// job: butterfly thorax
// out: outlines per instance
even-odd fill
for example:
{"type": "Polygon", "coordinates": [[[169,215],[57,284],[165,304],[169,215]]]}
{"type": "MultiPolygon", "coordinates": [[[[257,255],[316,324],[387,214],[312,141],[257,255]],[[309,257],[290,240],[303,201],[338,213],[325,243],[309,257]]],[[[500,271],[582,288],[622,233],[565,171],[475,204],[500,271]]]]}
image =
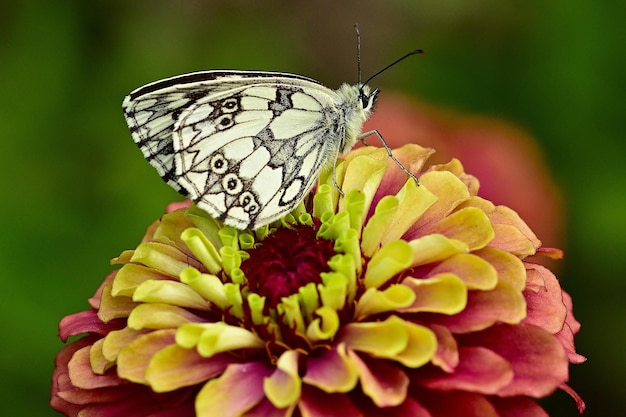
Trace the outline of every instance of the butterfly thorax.
{"type": "Polygon", "coordinates": [[[340,149],[340,153],[347,153],[354,145],[359,138],[363,125],[373,111],[378,92],[377,88],[373,92],[368,85],[352,85],[344,83],[336,91],[340,100],[336,105],[341,109],[345,119],[345,131],[344,140],[340,149]]]}

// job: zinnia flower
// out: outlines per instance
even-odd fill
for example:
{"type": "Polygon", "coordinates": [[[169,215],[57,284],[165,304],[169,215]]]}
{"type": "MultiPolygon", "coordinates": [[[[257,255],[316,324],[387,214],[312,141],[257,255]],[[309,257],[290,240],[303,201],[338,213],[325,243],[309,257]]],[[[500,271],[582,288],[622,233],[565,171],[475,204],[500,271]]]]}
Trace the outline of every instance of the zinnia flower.
{"type": "Polygon", "coordinates": [[[424,416],[546,416],[545,411],[534,401],[562,388],[574,396],[582,410],[583,403],[567,385],[569,363],[585,359],[575,352],[573,337],[580,327],[572,314],[571,300],[548,269],[532,262],[531,257],[542,255],[560,257],[560,251],[541,248],[539,240],[514,211],[478,197],[478,180],[465,172],[459,161],[425,167],[432,151],[412,144],[395,150],[394,155],[421,179],[420,187],[387,158],[385,150],[369,147],[354,150],[336,167],[341,193],[334,187],[331,172],[322,175],[315,190],[291,214],[279,222],[251,232],[225,227],[194,206],[178,208],[151,225],[139,247],[112,260],[122,267],[108,276],[90,301],[92,309],[63,318],[60,324],[61,339],[85,333],[58,353],[53,380],[52,407],[69,416],[424,416]]]}

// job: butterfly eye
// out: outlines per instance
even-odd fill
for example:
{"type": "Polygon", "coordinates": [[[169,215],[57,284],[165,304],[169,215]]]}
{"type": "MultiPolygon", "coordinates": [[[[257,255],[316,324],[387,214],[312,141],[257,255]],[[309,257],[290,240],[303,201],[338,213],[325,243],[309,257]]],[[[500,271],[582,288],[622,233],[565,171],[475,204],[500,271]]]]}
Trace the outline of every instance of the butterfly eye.
{"type": "Polygon", "coordinates": [[[370,101],[368,96],[362,91],[360,91],[359,100],[360,98],[362,108],[365,109],[368,107],[370,101]]]}

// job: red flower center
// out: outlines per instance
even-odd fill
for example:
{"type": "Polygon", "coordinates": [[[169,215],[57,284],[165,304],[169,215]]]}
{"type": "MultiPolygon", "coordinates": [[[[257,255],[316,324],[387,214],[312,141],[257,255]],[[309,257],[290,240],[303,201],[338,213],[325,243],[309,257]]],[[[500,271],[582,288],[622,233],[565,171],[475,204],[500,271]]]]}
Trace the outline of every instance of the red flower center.
{"type": "Polygon", "coordinates": [[[242,263],[241,268],[247,279],[250,290],[266,298],[265,308],[275,308],[282,298],[298,292],[298,289],[310,282],[321,283],[320,273],[330,271],[327,261],[336,254],[333,249],[334,242],[316,238],[316,228],[307,226],[299,226],[294,229],[280,228],[262,241],[261,246],[247,251],[251,257],[242,263]]]}

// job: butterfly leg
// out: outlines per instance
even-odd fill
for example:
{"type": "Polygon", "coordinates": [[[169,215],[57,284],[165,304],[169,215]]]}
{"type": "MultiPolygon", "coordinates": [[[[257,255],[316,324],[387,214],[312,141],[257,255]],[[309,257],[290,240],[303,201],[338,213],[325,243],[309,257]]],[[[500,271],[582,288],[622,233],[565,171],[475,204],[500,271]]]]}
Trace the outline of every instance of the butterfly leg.
{"type": "MultiPolygon", "coordinates": [[[[336,189],[337,189],[341,196],[345,196],[345,195],[341,188],[338,184],[337,182],[336,169],[336,162],[332,165],[333,173],[333,182],[336,189]]],[[[335,158],[333,159],[336,161],[338,157],[338,151],[337,154],[335,158]]]]}
{"type": "Polygon", "coordinates": [[[374,135],[378,136],[388,155],[396,164],[399,168],[415,181],[418,186],[420,185],[419,179],[402,164],[393,154],[383,137],[378,130],[373,130],[366,132],[359,135],[358,140],[364,143],[364,139],[369,136],[374,135]]]}
{"type": "Polygon", "coordinates": [[[366,137],[364,136],[360,138],[359,137],[359,141],[365,146],[372,146],[366,141],[366,137]]]}

